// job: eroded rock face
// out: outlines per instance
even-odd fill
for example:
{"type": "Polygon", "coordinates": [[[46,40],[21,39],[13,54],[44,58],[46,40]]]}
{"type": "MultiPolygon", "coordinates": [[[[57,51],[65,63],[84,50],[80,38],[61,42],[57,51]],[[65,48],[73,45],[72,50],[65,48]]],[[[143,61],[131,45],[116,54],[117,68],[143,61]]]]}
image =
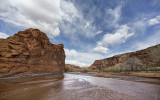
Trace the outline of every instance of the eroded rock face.
{"type": "Polygon", "coordinates": [[[122,63],[129,58],[133,57],[137,57],[139,59],[146,65],[147,65],[151,62],[154,62],[152,58],[151,59],[150,54],[154,48],[158,48],[156,47],[160,46],[160,43],[159,45],[153,46],[146,49],[134,52],[126,53],[118,55],[112,57],[99,60],[96,60],[89,68],[93,69],[97,69],[98,67],[98,69],[110,67],[120,63],[122,63]]]}
{"type": "Polygon", "coordinates": [[[65,62],[65,53],[63,48],[63,44],[60,44],[56,45],[51,43],[45,33],[44,33],[37,29],[36,29],[31,28],[24,31],[21,31],[14,35],[6,39],[0,39],[0,76],[10,75],[14,74],[23,73],[33,73],[60,72],[64,72],[65,62]]]}

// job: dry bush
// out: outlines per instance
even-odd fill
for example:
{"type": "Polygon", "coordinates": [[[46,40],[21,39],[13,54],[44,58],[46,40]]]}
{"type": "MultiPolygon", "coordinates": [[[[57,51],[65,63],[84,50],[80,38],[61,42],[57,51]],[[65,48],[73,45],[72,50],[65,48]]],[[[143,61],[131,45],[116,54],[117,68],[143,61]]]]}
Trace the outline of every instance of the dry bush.
{"type": "Polygon", "coordinates": [[[102,71],[106,72],[121,72],[122,71],[121,64],[116,64],[116,65],[106,68],[102,71]]]}
{"type": "Polygon", "coordinates": [[[147,68],[143,65],[142,61],[135,57],[131,57],[133,58],[130,58],[123,63],[122,66],[122,71],[141,71],[146,69],[147,68]]]}
{"type": "Polygon", "coordinates": [[[70,70],[70,68],[66,67],[65,68],[65,72],[69,72],[70,70]]]}
{"type": "Polygon", "coordinates": [[[150,56],[154,62],[155,61],[157,64],[157,66],[160,66],[160,46],[158,46],[152,50],[151,51],[150,56]]]}

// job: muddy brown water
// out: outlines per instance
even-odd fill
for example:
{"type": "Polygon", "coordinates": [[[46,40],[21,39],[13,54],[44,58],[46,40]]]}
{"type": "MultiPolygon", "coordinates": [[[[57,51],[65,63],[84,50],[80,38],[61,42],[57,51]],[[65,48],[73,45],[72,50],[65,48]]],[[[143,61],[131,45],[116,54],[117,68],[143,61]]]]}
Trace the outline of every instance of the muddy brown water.
{"type": "Polygon", "coordinates": [[[51,77],[49,78],[42,78],[37,80],[36,77],[23,80],[22,78],[0,79],[0,100],[160,100],[160,79],[155,79],[138,77],[128,76],[120,76],[112,75],[101,77],[92,76],[84,74],[64,74],[64,78],[51,77]]]}

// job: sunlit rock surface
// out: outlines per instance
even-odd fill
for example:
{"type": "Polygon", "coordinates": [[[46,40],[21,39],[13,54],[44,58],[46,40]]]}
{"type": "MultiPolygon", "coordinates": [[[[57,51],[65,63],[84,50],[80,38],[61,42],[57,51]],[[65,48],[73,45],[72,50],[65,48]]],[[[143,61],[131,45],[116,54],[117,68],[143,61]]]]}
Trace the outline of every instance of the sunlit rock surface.
{"type": "Polygon", "coordinates": [[[37,73],[41,73],[58,72],[62,73],[64,72],[65,62],[65,54],[63,44],[60,44],[56,45],[51,43],[45,33],[44,33],[37,29],[36,29],[31,28],[24,31],[21,31],[16,34],[13,36],[9,37],[6,39],[0,39],[0,77],[10,75],[24,73],[28,74],[37,73]]]}

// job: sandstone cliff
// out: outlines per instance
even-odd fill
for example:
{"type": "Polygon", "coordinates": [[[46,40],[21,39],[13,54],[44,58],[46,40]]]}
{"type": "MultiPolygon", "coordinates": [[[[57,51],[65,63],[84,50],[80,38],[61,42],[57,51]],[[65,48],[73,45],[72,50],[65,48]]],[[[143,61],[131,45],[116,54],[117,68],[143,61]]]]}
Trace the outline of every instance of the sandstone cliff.
{"type": "Polygon", "coordinates": [[[95,69],[100,68],[104,68],[112,66],[116,65],[114,64],[122,63],[129,58],[134,57],[136,57],[142,61],[145,65],[147,65],[151,62],[154,62],[152,58],[150,57],[150,53],[151,53],[153,49],[160,47],[160,44],[155,46],[149,47],[149,48],[134,52],[126,53],[118,55],[112,57],[99,60],[97,60],[88,68],[95,69]]]}
{"type": "Polygon", "coordinates": [[[0,77],[3,76],[16,74],[23,73],[39,73],[58,72],[64,72],[65,62],[65,53],[63,48],[63,44],[60,44],[56,45],[51,43],[45,33],[44,33],[37,29],[36,29],[31,28],[24,31],[21,31],[16,34],[13,36],[9,37],[6,39],[0,39],[0,77]]]}

